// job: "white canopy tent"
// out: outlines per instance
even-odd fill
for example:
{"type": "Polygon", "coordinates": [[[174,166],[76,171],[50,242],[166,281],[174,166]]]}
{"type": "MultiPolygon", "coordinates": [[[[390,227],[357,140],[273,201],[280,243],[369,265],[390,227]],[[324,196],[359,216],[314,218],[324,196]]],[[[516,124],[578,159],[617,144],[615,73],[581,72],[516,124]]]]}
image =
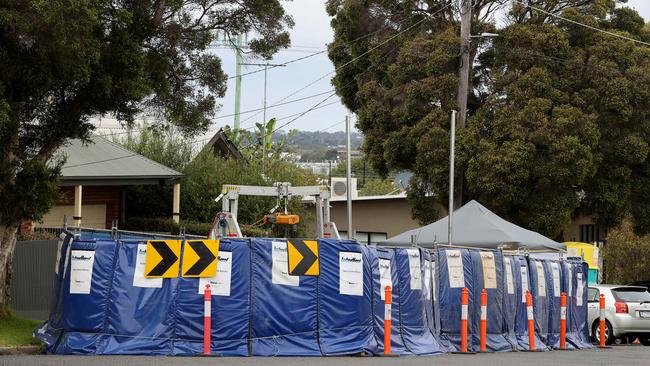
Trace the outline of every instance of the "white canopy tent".
{"type": "MultiPolygon", "coordinates": [[[[453,232],[452,245],[482,248],[501,248],[511,250],[525,249],[533,251],[565,251],[565,246],[538,233],[523,228],[507,221],[498,216],[473,199],[453,213],[453,232]]],[[[423,247],[433,247],[434,243],[440,245],[447,245],[448,235],[448,218],[446,217],[431,224],[415,229],[410,230],[386,240],[382,245],[401,246],[408,246],[416,244],[423,247]]]]}

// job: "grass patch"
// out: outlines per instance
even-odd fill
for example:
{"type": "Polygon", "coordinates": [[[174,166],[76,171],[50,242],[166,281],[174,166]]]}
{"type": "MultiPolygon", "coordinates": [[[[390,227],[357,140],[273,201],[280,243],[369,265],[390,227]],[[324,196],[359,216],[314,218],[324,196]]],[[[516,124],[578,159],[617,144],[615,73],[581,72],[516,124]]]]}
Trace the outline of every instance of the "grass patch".
{"type": "Polygon", "coordinates": [[[12,346],[35,345],[39,345],[42,343],[31,336],[32,334],[37,327],[41,324],[41,321],[26,319],[13,316],[4,318],[0,318],[0,346],[12,346]]]}

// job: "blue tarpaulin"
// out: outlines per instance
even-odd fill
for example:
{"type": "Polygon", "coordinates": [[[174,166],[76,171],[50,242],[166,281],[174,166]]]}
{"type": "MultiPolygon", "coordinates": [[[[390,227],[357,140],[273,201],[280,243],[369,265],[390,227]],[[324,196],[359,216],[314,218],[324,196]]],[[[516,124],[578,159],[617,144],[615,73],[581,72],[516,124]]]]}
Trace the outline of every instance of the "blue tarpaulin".
{"type": "Polygon", "coordinates": [[[515,268],[520,265],[517,258],[509,255],[505,255],[502,257],[503,263],[503,279],[504,283],[503,302],[504,329],[506,339],[513,349],[514,350],[522,350],[517,340],[515,325],[518,307],[521,300],[517,295],[521,296],[521,292],[520,285],[517,287],[516,276],[518,273],[515,268]]]}
{"type": "Polygon", "coordinates": [[[475,250],[471,249],[467,251],[471,259],[473,291],[471,292],[473,299],[469,308],[469,322],[471,323],[468,343],[472,343],[475,349],[480,349],[480,322],[482,289],[486,290],[488,300],[487,304],[486,335],[486,346],[489,351],[498,352],[512,351],[512,346],[507,339],[507,330],[504,317],[505,313],[504,304],[504,275],[502,254],[496,250],[475,250]]]}
{"type": "Polygon", "coordinates": [[[322,355],[335,355],[365,353],[373,354],[377,352],[377,343],[374,335],[372,313],[372,269],[368,248],[354,241],[349,241],[329,239],[318,240],[319,246],[320,275],[318,279],[318,305],[319,337],[322,355]]]}
{"type": "Polygon", "coordinates": [[[549,278],[550,274],[545,265],[545,260],[528,258],[530,286],[533,303],[533,310],[535,327],[535,331],[541,342],[535,346],[539,349],[549,350],[546,344],[548,339],[549,323],[549,313],[550,309],[549,298],[549,278]]]}
{"type": "Polygon", "coordinates": [[[204,297],[203,292],[205,283],[210,283],[212,296],[211,313],[211,349],[214,354],[233,356],[248,356],[248,338],[250,322],[250,299],[249,295],[250,273],[250,252],[248,239],[221,239],[220,243],[216,278],[202,281],[197,278],[179,278],[176,305],[176,316],[174,338],[174,355],[195,355],[203,352],[203,319],[204,297]],[[221,273],[230,276],[230,283],[220,280],[221,273]]]}
{"type": "Polygon", "coordinates": [[[561,311],[560,306],[562,287],[562,270],[560,261],[550,260],[546,260],[544,264],[549,276],[547,279],[547,288],[549,308],[548,319],[549,319],[548,330],[546,345],[551,348],[555,349],[559,349],[560,343],[560,317],[561,311]]]}
{"type": "Polygon", "coordinates": [[[370,247],[370,251],[373,285],[374,332],[378,345],[378,352],[383,354],[384,348],[384,342],[385,290],[385,286],[388,285],[392,287],[391,324],[391,353],[399,355],[409,354],[410,353],[405,349],[400,332],[401,326],[399,319],[399,303],[398,292],[396,288],[398,282],[396,263],[393,249],[370,247]]]}
{"type": "Polygon", "coordinates": [[[580,349],[588,349],[593,347],[589,339],[588,308],[588,265],[584,262],[567,261],[563,263],[564,276],[564,288],[567,293],[567,344],[580,349]]]}
{"type": "MultiPolygon", "coordinates": [[[[463,286],[467,288],[469,292],[469,309],[473,307],[474,296],[472,295],[475,288],[472,279],[472,263],[470,255],[467,249],[440,248],[438,251],[438,269],[439,279],[438,288],[440,316],[441,322],[440,334],[441,340],[447,348],[453,351],[460,351],[461,336],[461,299],[463,286]]],[[[468,334],[472,333],[472,322],[468,320],[468,334]]],[[[474,350],[472,345],[468,340],[468,350],[474,350]]]]}
{"type": "Polygon", "coordinates": [[[397,288],[399,293],[401,334],[406,349],[417,355],[443,353],[444,350],[433,336],[427,318],[426,302],[424,291],[424,261],[421,248],[411,248],[405,249],[395,249],[395,256],[397,267],[398,284],[397,288]]]}
{"type": "Polygon", "coordinates": [[[288,276],[287,247],[286,240],[278,239],[252,239],[252,327],[251,331],[252,343],[252,354],[260,356],[312,356],[321,355],[317,336],[318,308],[317,278],[306,276],[288,276]]]}

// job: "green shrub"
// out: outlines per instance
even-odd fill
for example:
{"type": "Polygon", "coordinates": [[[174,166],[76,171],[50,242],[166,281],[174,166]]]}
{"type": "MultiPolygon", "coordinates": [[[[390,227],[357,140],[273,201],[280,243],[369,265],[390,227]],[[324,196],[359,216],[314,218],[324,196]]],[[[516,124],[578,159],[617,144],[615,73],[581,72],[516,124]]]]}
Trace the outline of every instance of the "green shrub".
{"type": "Polygon", "coordinates": [[[634,233],[632,220],[626,219],[620,226],[609,231],[603,253],[605,283],[622,284],[628,284],[637,281],[645,281],[650,280],[650,257],[646,254],[650,253],[650,235],[639,236],[634,233]]]}

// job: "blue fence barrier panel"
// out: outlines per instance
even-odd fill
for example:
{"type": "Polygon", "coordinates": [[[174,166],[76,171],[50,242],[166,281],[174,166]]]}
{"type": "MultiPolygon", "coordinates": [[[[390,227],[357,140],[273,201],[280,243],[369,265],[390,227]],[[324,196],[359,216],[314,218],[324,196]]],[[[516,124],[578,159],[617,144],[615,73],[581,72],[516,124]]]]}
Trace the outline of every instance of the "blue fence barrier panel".
{"type": "Polygon", "coordinates": [[[544,260],[538,259],[528,258],[530,286],[533,303],[533,310],[536,334],[539,338],[540,344],[536,343],[538,350],[541,346],[545,350],[549,349],[546,344],[548,337],[549,313],[550,308],[548,292],[548,279],[550,275],[546,268],[544,260]]]}
{"type": "Polygon", "coordinates": [[[287,247],[287,239],[278,239],[256,238],[251,241],[252,259],[252,327],[251,331],[252,343],[252,354],[258,356],[317,356],[322,354],[320,350],[317,336],[318,322],[317,304],[318,300],[318,293],[317,278],[310,276],[288,276],[287,247]]]}
{"type": "Polygon", "coordinates": [[[593,348],[589,338],[589,334],[588,313],[588,265],[586,262],[566,261],[564,266],[566,273],[565,282],[567,293],[572,295],[567,297],[567,343],[579,349],[588,349],[593,348]]]}
{"type": "Polygon", "coordinates": [[[106,308],[106,335],[98,348],[98,354],[139,354],[170,355],[173,350],[174,325],[176,321],[175,311],[178,282],[178,278],[144,278],[144,272],[147,248],[146,241],[124,241],[118,243],[118,252],[116,263],[112,275],[112,288],[106,308]]]}
{"type": "Polygon", "coordinates": [[[475,349],[480,349],[480,327],[481,301],[482,289],[486,290],[488,299],[486,324],[487,330],[486,346],[489,351],[498,352],[512,351],[512,345],[508,342],[504,316],[505,312],[504,305],[504,278],[503,261],[501,252],[496,250],[479,250],[469,249],[468,253],[470,256],[472,265],[473,299],[469,308],[469,320],[471,324],[468,342],[473,344],[475,349]]]}
{"type": "Polygon", "coordinates": [[[112,241],[72,241],[63,266],[62,296],[63,332],[56,348],[56,353],[75,354],[93,354],[98,352],[106,326],[105,321],[106,307],[109,302],[112,275],[115,260],[116,244],[112,241]]]}
{"type": "Polygon", "coordinates": [[[203,353],[203,347],[204,295],[205,285],[210,283],[211,293],[211,351],[213,355],[238,356],[248,356],[248,338],[250,322],[250,248],[248,239],[220,239],[216,276],[209,278],[179,278],[178,291],[176,306],[176,317],[174,339],[174,355],[198,355],[203,353]]]}
{"type": "Polygon", "coordinates": [[[407,350],[415,354],[444,354],[445,350],[434,337],[430,329],[427,319],[426,301],[424,291],[424,275],[423,271],[424,261],[421,248],[395,249],[395,255],[397,267],[398,285],[398,296],[400,303],[400,318],[402,339],[407,350]]]}
{"type": "MultiPolygon", "coordinates": [[[[438,251],[439,270],[438,268],[439,278],[438,288],[440,316],[441,322],[441,340],[449,350],[456,352],[460,350],[461,336],[461,297],[463,287],[467,288],[469,292],[468,308],[472,308],[474,296],[472,295],[474,290],[473,281],[471,257],[466,249],[439,248],[438,251]]],[[[478,351],[478,349],[474,350],[472,345],[468,340],[468,351],[478,351]]],[[[472,323],[468,321],[468,334],[472,333],[472,323]]]]}
{"type": "Polygon", "coordinates": [[[549,276],[547,279],[547,288],[549,308],[549,319],[547,339],[547,346],[554,349],[559,349],[560,343],[560,317],[561,311],[560,307],[562,288],[562,273],[561,262],[554,260],[547,260],[543,262],[549,276]]]}
{"type": "Polygon", "coordinates": [[[516,329],[517,312],[521,302],[521,277],[518,266],[520,266],[518,257],[510,255],[503,255],[502,259],[504,288],[503,296],[504,326],[506,340],[508,341],[514,350],[524,350],[517,340],[516,329]]]}
{"type": "Polygon", "coordinates": [[[400,331],[401,327],[399,313],[399,301],[397,287],[398,280],[396,264],[393,249],[386,248],[370,247],[372,272],[373,290],[374,331],[378,346],[378,352],[383,354],[384,348],[384,327],[385,305],[385,287],[390,285],[392,289],[391,322],[391,354],[402,355],[410,353],[405,349],[400,331]]]}
{"type": "Polygon", "coordinates": [[[377,343],[375,339],[373,327],[372,294],[372,268],[367,246],[361,245],[355,241],[328,239],[318,239],[319,251],[320,273],[318,280],[318,321],[320,346],[323,355],[336,355],[366,353],[372,354],[377,353],[377,343]]]}
{"type": "MultiPolygon", "coordinates": [[[[535,303],[535,299],[533,291],[533,286],[531,282],[531,271],[527,258],[522,255],[515,255],[513,258],[513,263],[517,263],[513,269],[515,272],[515,279],[518,283],[518,303],[517,314],[515,322],[515,332],[519,346],[524,349],[528,350],[529,346],[528,323],[526,303],[526,291],[530,291],[533,301],[533,306],[535,303]]],[[[537,350],[548,350],[536,331],[535,334],[535,344],[537,350]]]]}

